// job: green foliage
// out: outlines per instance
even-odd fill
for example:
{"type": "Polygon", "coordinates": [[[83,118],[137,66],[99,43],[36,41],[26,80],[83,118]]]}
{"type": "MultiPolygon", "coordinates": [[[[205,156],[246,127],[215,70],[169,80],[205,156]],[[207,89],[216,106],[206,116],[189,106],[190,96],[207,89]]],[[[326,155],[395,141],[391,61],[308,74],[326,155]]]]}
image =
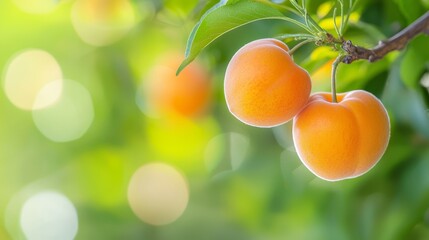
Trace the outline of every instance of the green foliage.
{"type": "MultiPolygon", "coordinates": [[[[410,4],[410,2],[406,0],[395,0],[394,2],[397,4],[402,13],[405,17],[407,19],[408,23],[410,23],[415,20],[420,16],[424,14],[425,13],[425,9],[421,2],[417,1],[416,1],[412,4],[410,4]]],[[[427,7],[426,10],[428,9],[427,7]]]]}
{"type": "Polygon", "coordinates": [[[400,70],[401,70],[400,75],[402,79],[407,86],[411,88],[416,88],[420,85],[420,80],[423,74],[427,70],[429,62],[429,49],[425,46],[427,46],[427,37],[421,36],[412,41],[407,47],[404,51],[405,51],[405,55],[401,65],[400,70]]]}
{"type": "MultiPolygon", "coordinates": [[[[401,57],[392,64],[384,94],[383,101],[388,107],[399,121],[407,124],[415,129],[415,131],[428,137],[429,137],[429,116],[427,112],[427,107],[420,93],[415,89],[406,88],[403,83],[405,81],[401,79],[400,67],[401,57]],[[401,101],[397,101],[397,96],[401,96],[401,101]]],[[[407,60],[403,57],[402,64],[407,60]]]]}
{"type": "MultiPolygon", "coordinates": [[[[191,62],[192,62],[203,49],[216,39],[227,32],[246,24],[260,20],[267,19],[277,19],[289,22],[300,27],[308,33],[284,33],[277,38],[281,39],[292,38],[296,40],[305,40],[303,43],[312,42],[317,42],[318,45],[333,45],[338,44],[340,40],[330,38],[333,36],[328,36],[328,32],[319,25],[313,18],[308,11],[306,1],[302,0],[300,5],[297,0],[290,0],[289,2],[293,7],[277,5],[267,1],[253,0],[231,0],[227,1],[220,1],[209,9],[205,9],[204,13],[189,35],[185,55],[185,59],[177,71],[177,75],[191,62]],[[292,17],[288,17],[291,13],[295,15],[292,17]],[[278,9],[288,12],[286,14],[278,9]]],[[[339,39],[342,39],[344,33],[349,21],[350,16],[354,9],[357,1],[349,0],[346,6],[343,0],[336,0],[337,5],[331,5],[333,15],[331,21],[339,39]],[[337,25],[337,17],[341,19],[337,25]],[[340,14],[338,17],[337,9],[339,9],[340,14]]],[[[293,49],[290,54],[292,54],[297,49],[293,49]]],[[[338,50],[338,45],[334,47],[338,50]]],[[[302,45],[298,45],[298,48],[302,45]]]]}
{"type": "Polygon", "coordinates": [[[288,19],[277,9],[262,2],[249,0],[241,1],[234,1],[220,2],[207,11],[191,32],[188,41],[185,56],[186,58],[179,68],[178,73],[192,61],[193,61],[203,48],[204,48],[217,38],[229,31],[246,24],[256,21],[266,19],[288,19]]]}

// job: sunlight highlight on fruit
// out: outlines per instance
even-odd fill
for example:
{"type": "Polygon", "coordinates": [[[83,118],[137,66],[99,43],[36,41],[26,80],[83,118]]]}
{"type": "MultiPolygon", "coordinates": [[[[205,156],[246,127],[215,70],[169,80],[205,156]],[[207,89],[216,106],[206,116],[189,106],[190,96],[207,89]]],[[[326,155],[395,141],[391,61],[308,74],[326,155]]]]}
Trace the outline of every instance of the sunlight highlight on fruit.
{"type": "Polygon", "coordinates": [[[135,172],[130,181],[128,188],[128,201],[133,212],[143,221],[152,225],[165,225],[176,221],[184,212],[187,206],[189,197],[189,192],[187,182],[184,176],[174,168],[166,164],[157,162],[147,164],[141,167],[135,172]]]}
{"type": "Polygon", "coordinates": [[[77,0],[72,7],[71,18],[73,26],[80,38],[87,43],[94,46],[103,46],[111,44],[123,38],[132,28],[136,22],[134,9],[129,0],[77,0]]]}
{"type": "Polygon", "coordinates": [[[30,197],[23,205],[20,216],[20,224],[25,236],[29,240],[37,240],[41,239],[46,240],[56,240],[61,239],[65,240],[74,239],[78,230],[78,217],[77,212],[72,202],[67,197],[60,193],[51,191],[44,191],[36,194],[30,197]]]}
{"type": "Polygon", "coordinates": [[[4,82],[4,90],[9,100],[17,107],[25,110],[40,109],[44,108],[52,104],[60,97],[62,88],[62,72],[58,63],[52,55],[45,51],[36,49],[30,49],[22,52],[13,57],[9,64],[5,73],[4,82]],[[51,83],[56,82],[54,88],[50,88],[49,91],[40,92],[46,85],[51,83]]]}
{"type": "Polygon", "coordinates": [[[23,11],[28,13],[35,14],[45,14],[54,11],[63,0],[12,0],[15,5],[23,11]]]}
{"type": "MultiPolygon", "coordinates": [[[[49,139],[56,142],[65,142],[78,139],[84,135],[92,123],[94,116],[94,111],[91,96],[87,89],[78,82],[68,80],[63,82],[63,92],[60,98],[52,105],[46,108],[32,111],[32,114],[34,123],[43,135],[44,135],[49,139]]],[[[45,89],[56,88],[57,82],[51,82],[40,92],[49,91],[45,89]]],[[[44,100],[44,95],[42,95],[37,97],[36,102],[44,100]]]]}

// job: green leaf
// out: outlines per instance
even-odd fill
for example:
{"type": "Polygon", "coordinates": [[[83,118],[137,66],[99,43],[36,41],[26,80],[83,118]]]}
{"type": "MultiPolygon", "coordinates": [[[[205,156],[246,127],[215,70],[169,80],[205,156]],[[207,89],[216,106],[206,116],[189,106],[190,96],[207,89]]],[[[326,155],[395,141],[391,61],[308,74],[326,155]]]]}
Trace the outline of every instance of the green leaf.
{"type": "Polygon", "coordinates": [[[408,23],[410,23],[417,19],[419,17],[424,14],[425,11],[424,8],[419,1],[413,1],[410,5],[410,1],[408,0],[395,0],[396,3],[399,8],[408,21],[408,23]]]}
{"type": "Polygon", "coordinates": [[[191,62],[192,62],[201,51],[203,49],[216,39],[227,32],[246,24],[260,20],[267,19],[278,19],[288,21],[307,29],[307,27],[302,23],[294,19],[284,16],[281,12],[268,2],[265,3],[261,1],[251,0],[237,1],[239,0],[233,0],[225,3],[222,1],[206,12],[195,26],[190,34],[187,44],[187,48],[185,54],[186,59],[182,63],[177,71],[177,74],[191,62]]]}
{"type": "Polygon", "coordinates": [[[386,86],[383,93],[382,100],[386,107],[394,116],[399,122],[406,124],[414,129],[414,130],[429,139],[429,117],[426,111],[427,107],[421,94],[414,89],[407,88],[404,84],[400,72],[400,65],[404,57],[400,57],[392,64],[386,86]],[[400,98],[398,101],[398,95],[400,98]]]}
{"type": "Polygon", "coordinates": [[[279,36],[276,37],[277,39],[282,40],[288,39],[301,40],[311,39],[315,39],[315,36],[310,34],[302,34],[300,33],[296,34],[292,33],[290,34],[283,34],[279,36]]]}
{"type": "Polygon", "coordinates": [[[185,16],[189,14],[194,8],[198,2],[198,0],[177,1],[175,1],[177,0],[164,0],[163,2],[165,9],[166,9],[173,12],[174,13],[185,16]]]}
{"type": "MultiPolygon", "coordinates": [[[[198,4],[197,7],[193,10],[198,12],[193,16],[199,19],[202,18],[203,15],[207,14],[210,10],[214,10],[214,8],[217,8],[225,4],[221,1],[217,0],[207,0],[203,5],[202,9],[198,8],[198,4]]],[[[182,1],[177,1],[180,2],[182,1]]],[[[201,4],[201,1],[200,2],[201,4]]]]}
{"type": "Polygon", "coordinates": [[[428,37],[424,36],[419,36],[409,43],[406,50],[404,58],[403,58],[400,70],[401,77],[406,86],[411,88],[415,88],[419,87],[419,81],[426,68],[429,63],[429,50],[427,46],[428,37]]]}

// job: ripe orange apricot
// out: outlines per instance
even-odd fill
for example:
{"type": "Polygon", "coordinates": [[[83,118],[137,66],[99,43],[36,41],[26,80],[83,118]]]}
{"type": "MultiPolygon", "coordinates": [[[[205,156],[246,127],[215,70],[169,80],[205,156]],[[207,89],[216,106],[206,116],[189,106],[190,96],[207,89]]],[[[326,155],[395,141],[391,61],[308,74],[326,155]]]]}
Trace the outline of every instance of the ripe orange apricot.
{"type": "Polygon", "coordinates": [[[359,176],[370,170],[379,160],[384,153],[387,147],[390,135],[390,124],[388,115],[383,105],[375,96],[368,92],[359,90],[349,92],[337,95],[337,103],[333,103],[331,93],[320,93],[312,95],[309,101],[305,108],[294,118],[293,127],[293,138],[295,147],[300,159],[308,169],[320,178],[331,181],[335,181],[359,176]]]}
{"type": "Polygon", "coordinates": [[[288,47],[281,41],[274,39],[260,39],[247,44],[237,51],[229,63],[226,71],[224,85],[224,91],[227,104],[230,112],[241,121],[249,125],[260,127],[271,127],[282,124],[292,119],[304,106],[307,102],[311,91],[311,83],[310,78],[307,72],[296,64],[288,53],[288,47]]]}
{"type": "Polygon", "coordinates": [[[146,104],[150,109],[151,113],[158,115],[178,114],[183,117],[196,117],[204,112],[208,105],[211,93],[211,84],[209,75],[201,64],[195,61],[189,65],[176,77],[176,71],[183,58],[178,55],[172,54],[160,61],[162,62],[153,68],[146,82],[145,89],[145,96],[146,104]]]}

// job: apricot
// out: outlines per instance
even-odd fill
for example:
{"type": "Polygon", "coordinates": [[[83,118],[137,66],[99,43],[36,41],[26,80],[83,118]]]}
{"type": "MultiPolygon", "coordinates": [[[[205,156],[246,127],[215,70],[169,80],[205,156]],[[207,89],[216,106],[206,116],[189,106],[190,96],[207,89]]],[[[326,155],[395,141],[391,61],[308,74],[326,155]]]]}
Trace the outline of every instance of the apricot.
{"type": "Polygon", "coordinates": [[[282,124],[290,120],[304,107],[308,100],[311,89],[311,83],[309,75],[306,71],[296,64],[288,53],[288,49],[287,45],[280,41],[275,39],[260,39],[247,44],[237,51],[230,61],[226,71],[224,85],[224,91],[227,104],[230,112],[238,119],[246,124],[258,127],[271,127],[282,124]]]}
{"type": "Polygon", "coordinates": [[[388,115],[383,105],[375,96],[368,92],[359,90],[337,95],[337,103],[332,102],[331,93],[319,93],[311,96],[307,105],[293,120],[293,138],[295,147],[300,159],[307,168],[317,176],[328,181],[335,181],[359,176],[370,170],[381,158],[387,147],[390,135],[390,124],[388,115]]]}
{"type": "Polygon", "coordinates": [[[153,68],[145,84],[145,97],[146,103],[150,109],[151,113],[158,116],[163,116],[173,114],[177,114],[181,116],[190,118],[197,117],[205,111],[209,103],[211,92],[211,86],[210,77],[208,73],[202,65],[196,61],[187,66],[177,77],[176,71],[183,58],[179,55],[171,54],[160,60],[160,63],[153,68]]]}

